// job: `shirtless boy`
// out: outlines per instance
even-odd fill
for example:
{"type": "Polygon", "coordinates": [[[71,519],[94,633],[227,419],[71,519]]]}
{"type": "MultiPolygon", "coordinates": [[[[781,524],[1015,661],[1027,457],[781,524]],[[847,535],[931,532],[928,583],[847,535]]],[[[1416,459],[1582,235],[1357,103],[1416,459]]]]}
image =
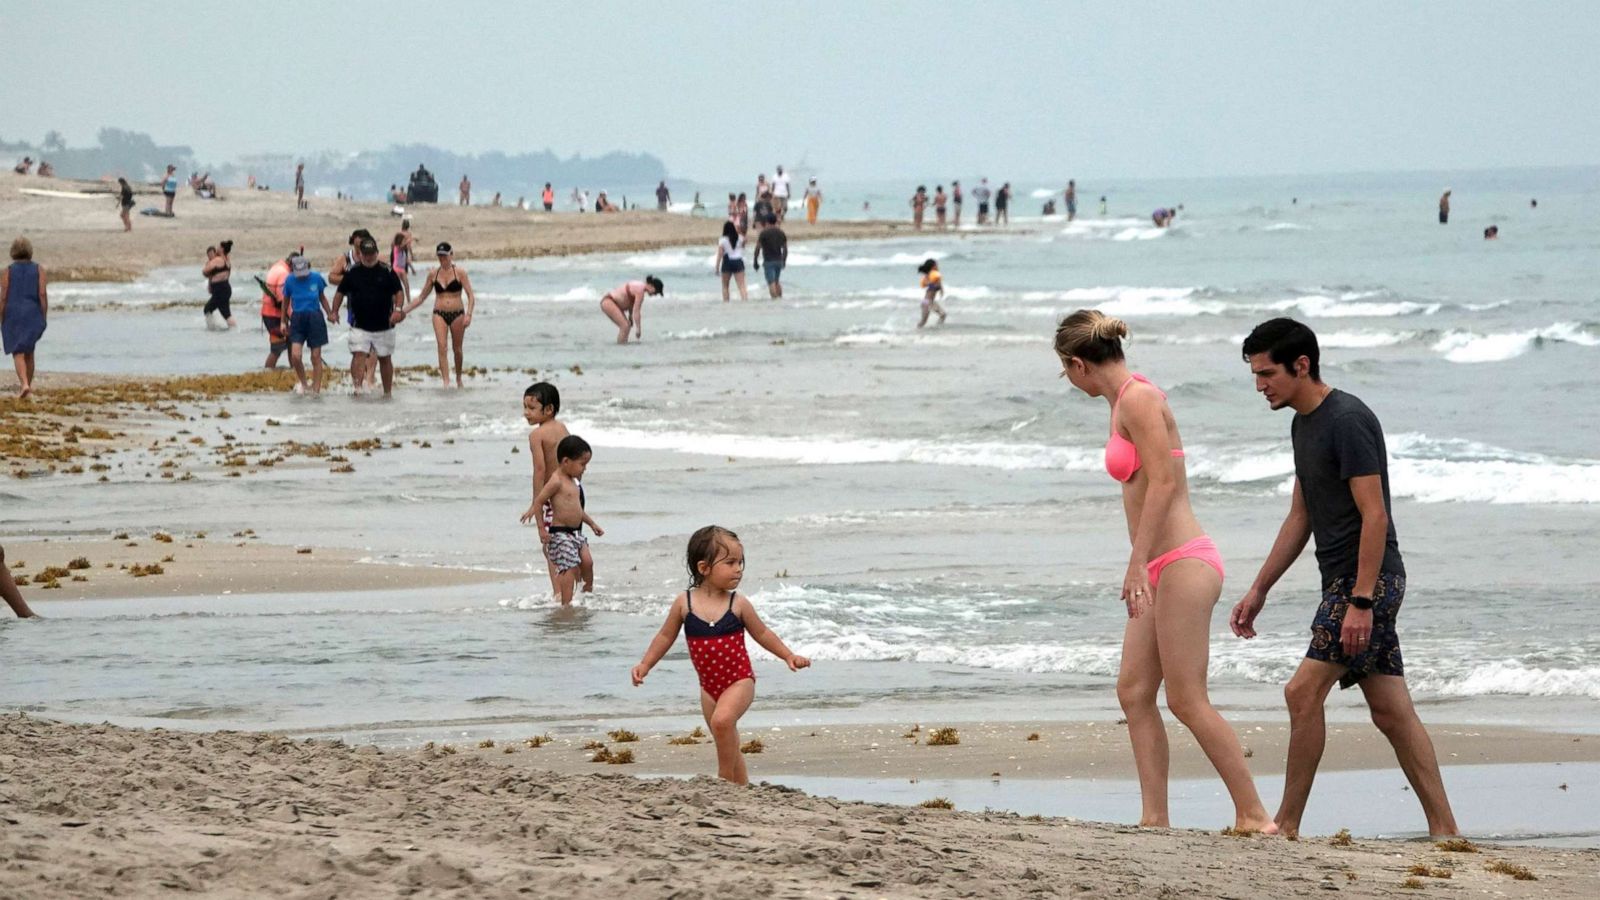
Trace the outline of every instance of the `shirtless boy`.
{"type": "MultiPolygon", "coordinates": [[[[571,604],[577,575],[587,552],[587,541],[582,532],[583,525],[588,525],[598,537],[605,533],[585,511],[586,499],[581,480],[592,457],[591,447],[581,437],[570,435],[560,440],[556,450],[558,463],[554,471],[535,499],[535,506],[549,503],[552,513],[548,527],[541,516],[534,518],[552,568],[556,571],[556,593],[563,607],[571,604]]],[[[585,590],[592,589],[592,564],[585,590]]]]}
{"type": "MultiPolygon", "coordinates": [[[[537,514],[541,521],[540,538],[542,545],[546,542],[553,509],[546,503],[541,510],[537,497],[558,467],[557,446],[570,434],[565,424],[556,419],[561,403],[558,388],[547,382],[538,382],[526,389],[523,400],[524,419],[534,428],[529,434],[529,449],[532,466],[532,495],[535,499],[521,519],[522,524],[529,524],[537,514]]],[[[588,549],[583,547],[584,564],[582,574],[586,592],[593,589],[593,568],[588,549]]],[[[549,564],[549,574],[553,593],[558,593],[558,570],[552,560],[549,564]]]]}

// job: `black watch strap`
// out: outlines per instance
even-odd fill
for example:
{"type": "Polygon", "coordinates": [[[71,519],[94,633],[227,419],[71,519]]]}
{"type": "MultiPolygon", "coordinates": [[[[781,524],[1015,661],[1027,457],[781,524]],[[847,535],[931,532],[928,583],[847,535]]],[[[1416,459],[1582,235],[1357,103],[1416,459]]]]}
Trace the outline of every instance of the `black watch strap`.
{"type": "Polygon", "coordinates": [[[1371,610],[1374,605],[1374,601],[1372,597],[1368,596],[1352,594],[1348,599],[1349,604],[1356,609],[1361,610],[1371,610]]]}

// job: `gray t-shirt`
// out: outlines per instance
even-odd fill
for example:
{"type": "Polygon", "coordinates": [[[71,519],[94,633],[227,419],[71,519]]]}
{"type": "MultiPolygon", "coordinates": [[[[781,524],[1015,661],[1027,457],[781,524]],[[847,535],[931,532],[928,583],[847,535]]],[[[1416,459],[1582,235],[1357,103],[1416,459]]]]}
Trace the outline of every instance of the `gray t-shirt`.
{"type": "Polygon", "coordinates": [[[1295,414],[1291,427],[1295,471],[1309,515],[1316,546],[1315,553],[1323,583],[1357,575],[1362,518],[1347,482],[1353,477],[1380,475],[1385,510],[1390,516],[1381,572],[1405,575],[1392,516],[1385,440],[1378,418],[1359,398],[1334,388],[1316,409],[1307,415],[1295,414]]]}

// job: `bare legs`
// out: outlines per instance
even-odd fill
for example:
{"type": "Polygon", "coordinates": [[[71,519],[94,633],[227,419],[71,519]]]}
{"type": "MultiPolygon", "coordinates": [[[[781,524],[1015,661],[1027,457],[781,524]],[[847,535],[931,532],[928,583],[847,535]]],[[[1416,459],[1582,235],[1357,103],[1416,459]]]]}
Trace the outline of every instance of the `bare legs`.
{"type": "MultiPolygon", "coordinates": [[[[1403,676],[1368,675],[1358,682],[1367,700],[1372,721],[1391,743],[1399,763],[1423,807],[1430,835],[1437,836],[1458,834],[1432,743],[1414,708],[1403,676]]],[[[1324,706],[1328,693],[1347,669],[1336,664],[1308,659],[1303,662],[1284,690],[1292,723],[1283,798],[1275,820],[1284,834],[1297,834],[1325,745],[1326,731],[1324,706]]]]}
{"type": "MultiPolygon", "coordinates": [[[[601,309],[610,320],[618,326],[617,344],[626,344],[632,322],[613,298],[608,295],[601,300],[601,309]]],[[[723,275],[724,300],[727,301],[727,276],[723,275]]],[[[441,348],[441,360],[444,352],[441,348]]]]}
{"type": "Polygon", "coordinates": [[[1221,589],[1221,575],[1201,560],[1184,559],[1163,569],[1153,609],[1127,623],[1117,695],[1126,714],[1141,786],[1142,804],[1141,825],[1168,827],[1167,785],[1169,754],[1165,728],[1156,704],[1156,691],[1165,680],[1167,707],[1191,732],[1227,787],[1236,809],[1235,829],[1271,832],[1277,830],[1259,798],[1235,732],[1210,704],[1206,683],[1210,620],[1221,589]]]}
{"type": "Polygon", "coordinates": [[[925,299],[922,305],[921,314],[917,328],[922,328],[926,325],[930,312],[934,312],[938,315],[940,325],[946,320],[946,313],[942,306],[935,300],[931,299],[925,299]]]}
{"type": "Polygon", "coordinates": [[[730,299],[730,281],[736,282],[741,301],[748,301],[748,294],[746,276],[745,272],[730,273],[725,271],[720,274],[723,300],[728,303],[730,299]]]}
{"type": "Polygon", "coordinates": [[[749,781],[746,766],[739,745],[738,722],[753,701],[755,684],[754,679],[744,679],[730,686],[714,701],[702,688],[701,695],[702,712],[715,742],[718,760],[718,777],[733,783],[744,785],[749,781]]]}
{"type": "Polygon", "coordinates": [[[465,315],[456,318],[449,326],[452,342],[455,379],[455,384],[457,388],[463,387],[464,334],[468,326],[465,315]]]}
{"type": "Polygon", "coordinates": [[[323,364],[321,348],[312,348],[311,353],[313,368],[313,380],[308,385],[302,354],[304,343],[291,343],[289,352],[291,365],[296,374],[301,390],[319,395],[323,379],[323,364]]]}
{"type": "Polygon", "coordinates": [[[128,206],[120,209],[120,218],[124,226],[124,231],[128,232],[132,231],[130,214],[128,206]]]}
{"type": "Polygon", "coordinates": [[[35,352],[29,352],[13,354],[13,360],[19,384],[18,398],[28,398],[31,394],[35,368],[35,352]]]}

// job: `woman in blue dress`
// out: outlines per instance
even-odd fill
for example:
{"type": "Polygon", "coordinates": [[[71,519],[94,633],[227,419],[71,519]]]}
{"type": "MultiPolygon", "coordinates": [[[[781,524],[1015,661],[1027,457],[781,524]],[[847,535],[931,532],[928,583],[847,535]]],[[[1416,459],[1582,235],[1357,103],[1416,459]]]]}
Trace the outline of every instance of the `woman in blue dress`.
{"type": "Polygon", "coordinates": [[[48,302],[45,269],[32,261],[33,249],[27,237],[19,237],[11,243],[10,254],[13,261],[8,268],[0,272],[0,340],[5,354],[12,355],[20,386],[19,397],[25,398],[31,395],[35,368],[35,347],[46,328],[48,302]]]}

